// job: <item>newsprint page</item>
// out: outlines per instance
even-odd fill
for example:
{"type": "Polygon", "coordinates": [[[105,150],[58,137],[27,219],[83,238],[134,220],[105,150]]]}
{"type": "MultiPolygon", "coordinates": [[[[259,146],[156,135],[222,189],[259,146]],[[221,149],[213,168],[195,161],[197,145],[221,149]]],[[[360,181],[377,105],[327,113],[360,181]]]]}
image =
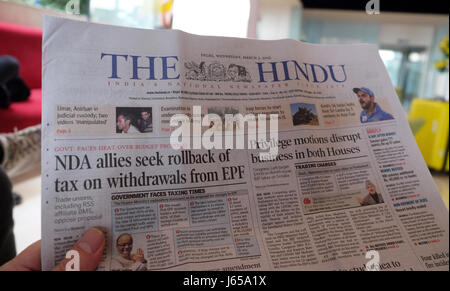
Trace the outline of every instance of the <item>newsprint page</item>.
{"type": "Polygon", "coordinates": [[[278,270],[449,270],[449,215],[415,142],[403,110],[375,45],[314,45],[286,39],[274,41],[199,36],[177,31],[132,29],[47,17],[45,21],[43,42],[42,193],[42,262],[44,271],[52,269],[87,229],[95,226],[103,229],[108,241],[98,270],[216,270],[225,271],[278,270]]]}

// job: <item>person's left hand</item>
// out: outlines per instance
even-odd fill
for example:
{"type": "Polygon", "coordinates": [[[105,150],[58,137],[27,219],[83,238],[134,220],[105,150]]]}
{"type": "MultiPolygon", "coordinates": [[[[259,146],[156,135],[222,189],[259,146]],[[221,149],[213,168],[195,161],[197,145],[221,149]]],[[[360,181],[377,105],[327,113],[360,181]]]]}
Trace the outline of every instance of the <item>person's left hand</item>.
{"type": "MultiPolygon", "coordinates": [[[[80,264],[80,270],[85,271],[92,271],[96,269],[101,258],[105,245],[105,237],[102,231],[97,228],[90,228],[83,236],[73,247],[72,250],[79,252],[80,264]]],[[[0,267],[0,271],[41,271],[41,241],[37,241],[26,249],[12,260],[0,267]]],[[[66,270],[66,264],[71,260],[67,259],[63,259],[53,270],[58,271],[62,271],[66,270]]]]}

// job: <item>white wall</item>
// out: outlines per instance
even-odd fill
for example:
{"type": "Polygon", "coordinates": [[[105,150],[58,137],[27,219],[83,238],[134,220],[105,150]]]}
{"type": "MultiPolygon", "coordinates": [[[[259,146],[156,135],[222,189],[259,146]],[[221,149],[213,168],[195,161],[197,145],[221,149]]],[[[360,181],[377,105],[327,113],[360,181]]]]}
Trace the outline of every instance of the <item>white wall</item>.
{"type": "Polygon", "coordinates": [[[434,27],[433,25],[427,25],[423,24],[419,25],[411,24],[392,24],[388,23],[381,25],[379,40],[380,45],[387,45],[394,46],[399,45],[403,46],[426,47],[430,47],[433,41],[434,27]]]}
{"type": "MultiPolygon", "coordinates": [[[[281,39],[290,37],[291,27],[291,22],[296,22],[301,23],[297,20],[291,19],[293,10],[300,10],[302,7],[300,1],[296,0],[280,0],[276,1],[270,0],[259,0],[259,17],[257,25],[257,38],[262,39],[281,39]]],[[[301,18],[301,15],[297,16],[301,18]]]]}

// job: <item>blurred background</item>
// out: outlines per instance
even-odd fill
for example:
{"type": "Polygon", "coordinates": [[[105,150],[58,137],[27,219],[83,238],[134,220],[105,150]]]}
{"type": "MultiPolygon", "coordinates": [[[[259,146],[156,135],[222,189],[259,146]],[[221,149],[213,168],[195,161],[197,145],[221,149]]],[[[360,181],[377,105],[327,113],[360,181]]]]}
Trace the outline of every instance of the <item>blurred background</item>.
{"type": "Polygon", "coordinates": [[[375,10],[376,6],[370,6],[374,10],[366,12],[367,0],[334,1],[318,0],[150,0],[14,0],[0,0],[0,21],[15,23],[28,26],[42,27],[42,14],[59,15],[79,14],[72,17],[88,21],[140,28],[161,29],[178,29],[195,34],[270,39],[291,38],[307,42],[325,44],[348,43],[373,43],[379,46],[381,55],[406,112],[409,111],[412,102],[416,97],[449,99],[448,56],[448,40],[449,28],[448,7],[437,1],[414,5],[409,1],[373,1],[379,4],[379,15],[375,10]]]}
{"type": "MultiPolygon", "coordinates": [[[[87,21],[140,28],[161,29],[178,29],[195,34],[266,39],[290,38],[305,42],[327,44],[371,43],[378,45],[380,55],[386,67],[404,110],[408,117],[420,149],[437,183],[447,207],[448,201],[449,93],[449,73],[448,66],[449,44],[449,24],[448,3],[439,1],[414,2],[410,1],[364,0],[331,1],[321,0],[152,0],[0,0],[0,55],[7,39],[2,38],[2,30],[9,30],[12,26],[25,27],[34,33],[41,33],[43,15],[61,16],[87,21]]],[[[30,192],[28,184],[15,183],[16,191],[24,193],[30,192]]],[[[40,191],[40,178],[28,182],[40,191]]],[[[38,211],[31,207],[21,206],[23,212],[38,211]]],[[[21,129],[21,124],[13,124],[14,128],[21,129]]],[[[37,117],[40,121],[40,108],[37,117]]],[[[28,117],[23,116],[20,123],[28,117]]]]}

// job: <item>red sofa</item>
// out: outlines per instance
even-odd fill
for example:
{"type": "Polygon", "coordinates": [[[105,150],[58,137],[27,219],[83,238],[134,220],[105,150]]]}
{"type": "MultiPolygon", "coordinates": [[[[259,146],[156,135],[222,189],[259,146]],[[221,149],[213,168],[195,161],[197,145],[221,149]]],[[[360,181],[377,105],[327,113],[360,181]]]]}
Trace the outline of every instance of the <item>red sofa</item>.
{"type": "Polygon", "coordinates": [[[8,109],[0,109],[0,133],[11,132],[15,129],[19,130],[23,128],[41,123],[41,80],[42,36],[42,31],[35,28],[21,26],[13,24],[0,22],[0,55],[10,55],[15,57],[20,63],[20,75],[31,90],[31,95],[27,101],[12,103],[8,109]]]}

